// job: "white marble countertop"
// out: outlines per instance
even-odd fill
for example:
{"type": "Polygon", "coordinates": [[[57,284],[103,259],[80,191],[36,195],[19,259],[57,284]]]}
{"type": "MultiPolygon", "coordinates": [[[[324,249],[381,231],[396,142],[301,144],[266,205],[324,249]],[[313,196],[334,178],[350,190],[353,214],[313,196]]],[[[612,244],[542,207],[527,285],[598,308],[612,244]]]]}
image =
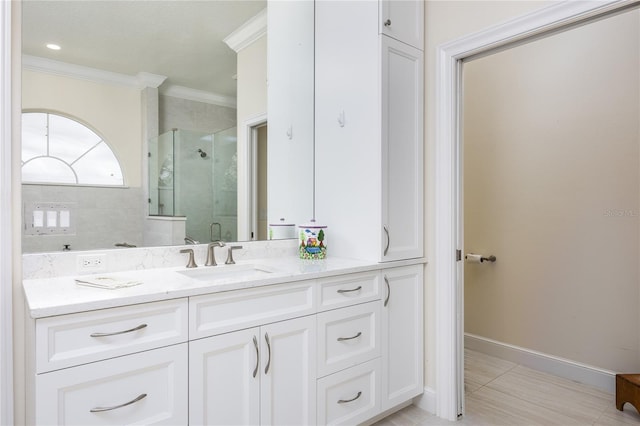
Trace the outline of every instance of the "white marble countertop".
{"type": "Polygon", "coordinates": [[[192,278],[179,272],[188,270],[184,267],[166,267],[104,273],[93,275],[82,275],[81,278],[100,277],[112,277],[116,279],[142,281],[142,284],[118,289],[105,289],[78,285],[74,280],[81,276],[66,276],[47,278],[29,279],[22,281],[29,315],[33,318],[38,318],[171,299],[298,281],[332,276],[340,274],[362,272],[415,264],[425,263],[425,259],[415,259],[402,261],[379,263],[339,258],[329,258],[317,261],[302,260],[291,257],[237,261],[236,265],[220,265],[213,267],[199,266],[197,270],[211,269],[212,274],[229,270],[234,267],[261,266],[272,271],[253,276],[223,277],[208,280],[192,278]]]}

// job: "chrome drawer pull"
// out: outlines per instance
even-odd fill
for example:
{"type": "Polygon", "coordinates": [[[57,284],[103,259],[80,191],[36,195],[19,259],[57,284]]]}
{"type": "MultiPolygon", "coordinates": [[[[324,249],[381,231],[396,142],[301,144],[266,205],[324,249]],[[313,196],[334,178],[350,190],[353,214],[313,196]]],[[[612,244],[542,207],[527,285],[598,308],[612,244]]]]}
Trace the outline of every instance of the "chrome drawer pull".
{"type": "Polygon", "coordinates": [[[148,395],[146,393],[140,395],[134,399],[130,401],[116,406],[108,407],[98,407],[91,409],[90,410],[91,413],[95,413],[109,411],[121,408],[135,403],[143,399],[148,395]]]}
{"type": "Polygon", "coordinates": [[[387,243],[383,253],[383,256],[386,256],[388,252],[390,244],[390,237],[388,228],[385,226],[383,226],[384,231],[386,235],[387,241],[387,243]]]}
{"type": "Polygon", "coordinates": [[[265,374],[267,374],[269,370],[271,361],[271,351],[270,342],[269,338],[268,333],[265,333],[265,339],[267,344],[268,352],[268,359],[267,364],[265,368],[265,374]]]}
{"type": "Polygon", "coordinates": [[[358,332],[356,335],[349,337],[341,337],[337,338],[337,341],[343,341],[355,339],[361,336],[362,334],[362,332],[358,332]]]}
{"type": "Polygon", "coordinates": [[[344,290],[342,289],[337,290],[337,293],[344,293],[360,291],[362,288],[362,286],[358,286],[357,288],[344,290]]]}
{"type": "Polygon", "coordinates": [[[390,297],[390,286],[389,281],[386,275],[384,277],[385,284],[386,282],[387,292],[387,296],[384,302],[384,306],[385,308],[388,304],[390,297]]]}
{"type": "Polygon", "coordinates": [[[254,370],[253,371],[253,377],[255,378],[257,374],[259,366],[259,353],[258,342],[256,336],[253,337],[253,342],[255,347],[256,353],[256,365],[254,370]]]}
{"type": "Polygon", "coordinates": [[[104,337],[117,335],[129,333],[143,329],[147,327],[147,324],[140,324],[140,325],[131,329],[126,330],[122,331],[107,333],[93,333],[89,336],[94,337],[104,337]]]}
{"type": "Polygon", "coordinates": [[[351,399],[347,400],[345,400],[341,399],[337,401],[338,404],[342,404],[352,402],[356,400],[361,396],[362,392],[360,390],[355,397],[351,399]]]}

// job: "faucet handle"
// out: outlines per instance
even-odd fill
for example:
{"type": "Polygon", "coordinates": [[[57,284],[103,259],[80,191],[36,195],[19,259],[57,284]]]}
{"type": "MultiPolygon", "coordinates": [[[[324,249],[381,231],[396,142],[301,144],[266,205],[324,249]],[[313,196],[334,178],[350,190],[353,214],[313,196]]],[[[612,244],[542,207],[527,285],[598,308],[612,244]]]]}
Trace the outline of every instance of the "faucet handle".
{"type": "Polygon", "coordinates": [[[188,262],[186,266],[188,268],[195,268],[198,266],[195,262],[194,258],[194,254],[193,249],[184,249],[180,250],[180,253],[188,253],[189,255],[188,262]]]}
{"type": "Polygon", "coordinates": [[[227,260],[226,258],[225,264],[235,264],[235,262],[233,258],[233,250],[240,249],[241,249],[244,247],[242,246],[235,245],[237,246],[229,246],[227,260]]]}

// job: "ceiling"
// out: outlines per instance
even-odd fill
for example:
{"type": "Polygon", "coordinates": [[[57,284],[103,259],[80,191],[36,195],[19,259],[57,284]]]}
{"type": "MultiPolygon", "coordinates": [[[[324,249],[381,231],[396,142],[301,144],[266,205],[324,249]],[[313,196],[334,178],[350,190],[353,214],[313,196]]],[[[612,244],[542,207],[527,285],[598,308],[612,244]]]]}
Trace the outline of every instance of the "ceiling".
{"type": "Polygon", "coordinates": [[[236,73],[236,53],[225,44],[222,40],[248,20],[266,7],[266,0],[160,0],[66,0],[22,0],[23,19],[22,50],[26,54],[134,76],[141,72],[157,74],[168,77],[165,84],[182,86],[226,96],[236,97],[236,83],[233,77],[236,73]],[[47,42],[61,45],[61,50],[55,51],[46,48],[47,42]]]}

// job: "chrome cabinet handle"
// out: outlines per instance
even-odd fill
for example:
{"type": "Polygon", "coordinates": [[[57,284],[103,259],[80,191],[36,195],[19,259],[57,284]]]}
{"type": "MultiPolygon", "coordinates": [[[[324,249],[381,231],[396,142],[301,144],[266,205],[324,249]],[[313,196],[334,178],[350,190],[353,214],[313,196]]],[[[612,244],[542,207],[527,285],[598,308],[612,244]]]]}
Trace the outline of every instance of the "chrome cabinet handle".
{"type": "Polygon", "coordinates": [[[341,337],[337,338],[337,341],[343,341],[355,339],[361,336],[362,334],[362,332],[358,332],[356,335],[349,337],[341,337]]]}
{"type": "Polygon", "coordinates": [[[267,344],[268,352],[268,359],[267,364],[265,368],[265,374],[267,374],[269,370],[270,366],[271,358],[271,351],[270,342],[269,338],[268,333],[265,333],[265,339],[267,344]]]}
{"type": "Polygon", "coordinates": [[[147,327],[147,324],[141,324],[138,326],[127,330],[115,332],[105,333],[98,332],[90,334],[90,337],[94,337],[95,338],[100,337],[104,337],[117,335],[129,333],[143,329],[147,327]]]}
{"type": "Polygon", "coordinates": [[[387,292],[387,296],[384,302],[384,306],[385,308],[388,304],[390,297],[390,286],[389,281],[386,275],[384,277],[385,284],[386,282],[387,292]]]}
{"type": "Polygon", "coordinates": [[[342,404],[352,402],[356,400],[361,396],[362,392],[360,390],[355,397],[351,399],[345,400],[341,399],[337,401],[338,404],[342,404]]]}
{"type": "Polygon", "coordinates": [[[90,409],[90,413],[95,413],[109,411],[121,408],[135,403],[145,398],[148,395],[145,393],[140,395],[134,399],[128,402],[118,405],[110,407],[97,407],[90,409]]]}
{"type": "Polygon", "coordinates": [[[337,290],[337,293],[345,293],[358,291],[362,289],[362,286],[358,286],[357,288],[351,289],[345,289],[347,290],[341,289],[337,290]]]}
{"type": "Polygon", "coordinates": [[[392,20],[388,19],[384,22],[384,26],[388,27],[391,26],[391,21],[392,20]]]}
{"type": "Polygon", "coordinates": [[[253,371],[253,377],[255,378],[257,374],[259,367],[259,353],[258,342],[256,336],[253,336],[253,341],[256,352],[256,363],[255,368],[253,371]]]}
{"type": "Polygon", "coordinates": [[[383,255],[386,256],[388,252],[390,244],[390,238],[389,231],[386,225],[383,228],[385,232],[387,238],[387,242],[383,255]]]}

